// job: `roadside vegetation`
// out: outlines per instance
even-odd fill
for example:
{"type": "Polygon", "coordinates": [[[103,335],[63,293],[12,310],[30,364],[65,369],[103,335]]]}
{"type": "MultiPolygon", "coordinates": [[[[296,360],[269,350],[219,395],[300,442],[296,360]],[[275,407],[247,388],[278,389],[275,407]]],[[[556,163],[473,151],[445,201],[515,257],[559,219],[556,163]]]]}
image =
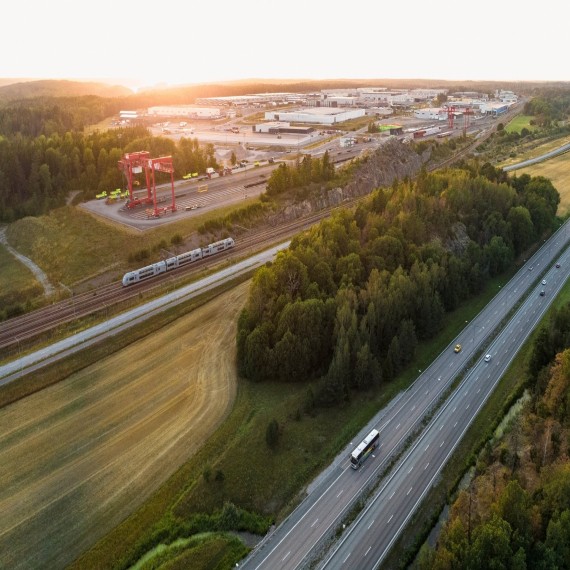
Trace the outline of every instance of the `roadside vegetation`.
{"type": "Polygon", "coordinates": [[[524,372],[524,386],[530,395],[521,412],[510,423],[506,432],[499,439],[487,442],[478,455],[474,474],[466,489],[460,491],[452,505],[449,519],[441,531],[436,548],[423,547],[414,566],[418,570],[454,568],[479,569],[494,567],[511,568],[564,569],[570,566],[570,451],[569,443],[570,393],[570,354],[568,338],[570,334],[570,303],[551,310],[550,316],[535,334],[527,350],[526,368],[524,372]]]}

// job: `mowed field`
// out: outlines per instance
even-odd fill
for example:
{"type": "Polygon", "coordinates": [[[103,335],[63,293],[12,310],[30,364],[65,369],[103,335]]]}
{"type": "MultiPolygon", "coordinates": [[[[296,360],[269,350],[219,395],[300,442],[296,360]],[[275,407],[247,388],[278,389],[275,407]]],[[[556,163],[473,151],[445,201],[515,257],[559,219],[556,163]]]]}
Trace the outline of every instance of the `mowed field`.
{"type": "Polygon", "coordinates": [[[63,568],[131,513],[186,460],[196,451],[227,415],[236,396],[235,353],[236,319],[246,299],[248,286],[246,282],[202,306],[149,337],[41,392],[0,410],[0,568],[63,568]]]}
{"type": "Polygon", "coordinates": [[[519,176],[526,173],[532,176],[543,176],[551,180],[554,186],[558,191],[560,195],[560,202],[557,214],[560,216],[566,216],[570,211],[570,153],[567,153],[516,171],[516,175],[519,176]]]}

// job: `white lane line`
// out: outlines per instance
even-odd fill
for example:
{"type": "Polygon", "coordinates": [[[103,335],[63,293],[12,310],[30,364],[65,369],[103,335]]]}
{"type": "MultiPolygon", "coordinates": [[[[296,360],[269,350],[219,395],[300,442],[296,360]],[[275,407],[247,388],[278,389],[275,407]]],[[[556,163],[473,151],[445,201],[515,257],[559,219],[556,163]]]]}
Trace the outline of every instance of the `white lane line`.
{"type": "Polygon", "coordinates": [[[470,404],[467,404],[466,408],[467,410],[470,406],[470,404]]]}
{"type": "Polygon", "coordinates": [[[350,552],[343,561],[343,564],[346,563],[346,562],[350,556],[351,554],[350,552]]]}
{"type": "Polygon", "coordinates": [[[429,462],[425,465],[424,470],[426,470],[429,465],[429,462]]]}
{"type": "Polygon", "coordinates": [[[430,444],[428,442],[428,445],[426,446],[424,451],[428,451],[426,450],[428,449],[430,444]]]}
{"type": "Polygon", "coordinates": [[[443,446],[444,442],[443,440],[440,445],[440,448],[443,446]]]}
{"type": "Polygon", "coordinates": [[[455,412],[457,408],[457,406],[455,406],[452,411],[453,412],[455,412]]]}
{"type": "Polygon", "coordinates": [[[406,495],[408,496],[409,495],[413,488],[414,487],[410,487],[410,488],[406,495]]]}
{"type": "Polygon", "coordinates": [[[394,515],[392,514],[389,518],[387,522],[388,525],[392,519],[394,515]]]}
{"type": "Polygon", "coordinates": [[[372,521],[368,527],[368,531],[370,529],[373,524],[374,524],[375,520],[372,520],[372,521]]]}
{"type": "Polygon", "coordinates": [[[390,501],[391,497],[392,499],[395,493],[395,491],[393,491],[389,498],[390,501]]]}
{"type": "Polygon", "coordinates": [[[343,488],[337,495],[336,497],[337,497],[338,499],[343,492],[343,488]]]}
{"type": "Polygon", "coordinates": [[[371,545],[367,550],[364,556],[368,556],[367,555],[371,549],[371,545]]]}
{"type": "Polygon", "coordinates": [[[455,422],[454,427],[455,428],[456,427],[458,422],[455,422]]]}
{"type": "Polygon", "coordinates": [[[282,559],[283,562],[289,555],[291,551],[289,551],[282,559]]]}
{"type": "Polygon", "coordinates": [[[399,423],[396,427],[396,431],[401,425],[401,423],[399,423]]]}
{"type": "Polygon", "coordinates": [[[445,426],[443,425],[445,424],[442,424],[439,429],[440,432],[443,428],[445,426]]]}
{"type": "Polygon", "coordinates": [[[414,466],[412,465],[408,471],[408,474],[412,471],[414,466]]]}
{"type": "Polygon", "coordinates": [[[416,407],[415,404],[411,409],[411,411],[414,411],[416,407]]]}
{"type": "Polygon", "coordinates": [[[312,529],[318,521],[319,519],[317,518],[313,523],[311,526],[312,529]]]}

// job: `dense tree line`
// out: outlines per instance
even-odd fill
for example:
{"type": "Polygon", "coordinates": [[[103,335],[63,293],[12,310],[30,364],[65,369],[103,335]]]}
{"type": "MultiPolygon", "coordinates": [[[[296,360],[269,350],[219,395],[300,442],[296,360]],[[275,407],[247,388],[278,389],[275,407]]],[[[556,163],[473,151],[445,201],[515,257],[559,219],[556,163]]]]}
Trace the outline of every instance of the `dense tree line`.
{"type": "Polygon", "coordinates": [[[485,570],[489,568],[555,570],[570,570],[570,304],[555,312],[533,342],[533,354],[529,366],[529,384],[533,388],[530,400],[505,437],[493,445],[487,444],[478,462],[475,478],[467,490],[461,492],[451,508],[450,518],[444,527],[435,549],[423,546],[415,566],[417,570],[444,570],[458,568],[469,570],[485,570]]]}
{"type": "Polygon", "coordinates": [[[257,381],[274,378],[290,382],[321,378],[320,402],[333,404],[350,397],[351,391],[390,380],[413,358],[417,341],[432,337],[440,330],[445,313],[454,309],[468,297],[480,292],[486,280],[508,268],[514,259],[552,227],[559,197],[549,180],[526,176],[511,179],[489,165],[472,164],[462,168],[429,174],[422,172],[417,181],[396,182],[390,189],[377,189],[367,202],[353,211],[343,210],[294,240],[288,250],[280,254],[272,265],[261,269],[254,276],[247,305],[240,316],[237,335],[238,363],[241,374],[257,381]]]}
{"type": "Polygon", "coordinates": [[[327,150],[322,158],[314,158],[309,155],[304,155],[302,159],[294,166],[290,166],[285,163],[281,163],[278,168],[273,171],[267,182],[267,194],[273,196],[291,189],[306,187],[313,183],[320,182],[325,182],[331,180],[335,177],[335,171],[334,164],[330,158],[327,150]]]}
{"type": "Polygon", "coordinates": [[[19,134],[25,137],[37,137],[41,135],[49,137],[55,134],[62,136],[69,131],[83,131],[87,125],[95,124],[108,117],[119,112],[123,104],[120,99],[111,99],[94,96],[82,96],[80,97],[42,97],[5,102],[0,107],[0,136],[10,137],[19,134]]]}
{"type": "MultiPolygon", "coordinates": [[[[146,150],[154,157],[172,155],[177,177],[192,171],[204,172],[207,166],[217,167],[213,145],[200,145],[196,139],[182,139],[177,143],[161,137],[152,137],[144,127],[131,127],[87,134],[72,130],[59,134],[56,129],[51,135],[27,136],[20,134],[0,137],[0,221],[10,222],[27,215],[39,215],[64,204],[70,191],[79,190],[84,199],[93,198],[97,192],[126,188],[126,180],[118,168],[118,162],[126,152],[146,150]]],[[[141,187],[146,184],[144,174],[140,174],[141,187]]],[[[159,182],[169,176],[159,173],[159,182]]]]}

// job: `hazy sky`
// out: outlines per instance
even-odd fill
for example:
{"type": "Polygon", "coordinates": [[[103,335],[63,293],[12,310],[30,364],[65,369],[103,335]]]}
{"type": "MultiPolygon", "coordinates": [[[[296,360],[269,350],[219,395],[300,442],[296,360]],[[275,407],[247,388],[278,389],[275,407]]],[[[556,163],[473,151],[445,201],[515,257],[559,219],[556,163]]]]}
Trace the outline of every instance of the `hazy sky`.
{"type": "Polygon", "coordinates": [[[160,83],[181,84],[252,78],[407,78],[515,80],[570,80],[569,43],[570,4],[565,0],[482,0],[466,1],[384,0],[212,0],[103,0],[87,3],[76,0],[5,0],[0,37],[0,78],[132,79],[142,86],[160,83]]]}

